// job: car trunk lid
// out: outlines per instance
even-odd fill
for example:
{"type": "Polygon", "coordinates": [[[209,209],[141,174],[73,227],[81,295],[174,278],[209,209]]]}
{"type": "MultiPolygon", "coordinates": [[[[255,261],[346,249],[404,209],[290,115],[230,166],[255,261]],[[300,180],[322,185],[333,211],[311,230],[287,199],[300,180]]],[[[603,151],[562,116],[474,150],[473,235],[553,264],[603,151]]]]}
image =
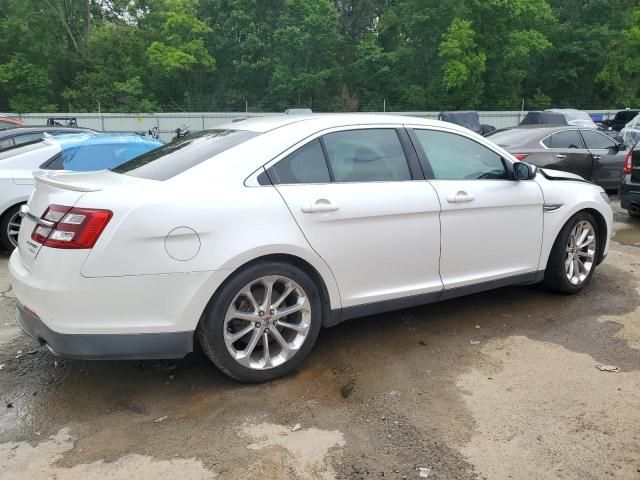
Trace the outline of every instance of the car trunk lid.
{"type": "Polygon", "coordinates": [[[42,243],[32,239],[32,234],[37,225],[46,223],[46,219],[42,218],[47,210],[52,205],[62,205],[70,208],[75,206],[86,193],[99,191],[112,186],[117,186],[129,183],[135,183],[135,179],[107,171],[91,172],[48,172],[40,171],[34,173],[35,183],[35,189],[22,212],[23,217],[18,240],[18,248],[23,265],[30,270],[42,248],[42,243]]]}

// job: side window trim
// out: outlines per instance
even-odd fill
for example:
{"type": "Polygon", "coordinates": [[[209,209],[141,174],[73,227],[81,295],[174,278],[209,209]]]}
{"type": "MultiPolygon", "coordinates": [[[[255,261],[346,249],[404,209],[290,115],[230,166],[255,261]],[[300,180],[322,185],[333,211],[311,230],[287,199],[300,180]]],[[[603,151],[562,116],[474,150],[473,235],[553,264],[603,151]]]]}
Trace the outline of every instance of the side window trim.
{"type": "Polygon", "coordinates": [[[408,163],[411,175],[413,180],[425,180],[426,178],[424,168],[420,162],[418,150],[416,148],[410,134],[409,130],[405,128],[397,128],[396,132],[400,140],[402,148],[405,154],[405,158],[408,163]]]}
{"type": "Polygon", "coordinates": [[[424,174],[425,179],[430,180],[434,180],[435,176],[432,168],[430,163],[424,150],[420,144],[415,134],[414,128],[406,127],[407,134],[417,155],[419,162],[424,174]]]}
{"type": "Polygon", "coordinates": [[[328,170],[330,179],[330,183],[335,183],[335,175],[331,164],[329,161],[329,157],[324,140],[324,135],[323,135],[319,137],[318,136],[319,141],[323,154],[324,160],[328,170]]]}

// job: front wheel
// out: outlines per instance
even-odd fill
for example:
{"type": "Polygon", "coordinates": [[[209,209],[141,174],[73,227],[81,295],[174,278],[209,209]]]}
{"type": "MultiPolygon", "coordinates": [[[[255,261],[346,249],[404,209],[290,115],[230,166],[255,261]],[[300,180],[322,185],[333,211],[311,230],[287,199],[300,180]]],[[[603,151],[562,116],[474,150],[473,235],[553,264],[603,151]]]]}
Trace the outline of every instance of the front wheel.
{"type": "Polygon", "coordinates": [[[317,287],[307,273],[293,265],[277,262],[266,262],[253,265],[239,272],[217,292],[207,308],[198,329],[198,336],[204,351],[217,367],[231,377],[244,382],[264,382],[283,376],[296,368],[310,352],[319,334],[322,316],[322,304],[317,287]]]}
{"type": "Polygon", "coordinates": [[[568,221],[560,232],[552,249],[547,268],[545,272],[544,285],[552,290],[564,293],[577,293],[589,282],[595,270],[600,239],[597,232],[596,223],[592,215],[586,212],[579,212],[568,221]]]}

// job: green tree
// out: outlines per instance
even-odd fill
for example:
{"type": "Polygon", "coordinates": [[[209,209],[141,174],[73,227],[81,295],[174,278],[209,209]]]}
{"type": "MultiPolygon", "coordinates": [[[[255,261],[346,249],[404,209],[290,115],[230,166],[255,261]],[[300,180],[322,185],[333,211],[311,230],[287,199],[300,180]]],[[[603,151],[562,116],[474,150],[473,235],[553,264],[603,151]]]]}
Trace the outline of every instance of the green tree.
{"type": "Polygon", "coordinates": [[[49,94],[51,83],[48,77],[46,70],[36,65],[29,63],[25,55],[17,53],[13,56],[9,62],[0,66],[0,88],[7,93],[10,99],[9,106],[12,110],[17,112],[46,111],[51,111],[55,110],[55,106],[49,103],[49,94]]]}
{"type": "Polygon", "coordinates": [[[596,78],[599,84],[604,88],[607,95],[615,104],[622,106],[636,106],[640,101],[640,8],[636,8],[631,15],[632,23],[629,28],[622,31],[617,39],[612,42],[612,47],[608,60],[596,78]]]}
{"type": "Polygon", "coordinates": [[[275,41],[275,59],[276,65],[272,76],[269,95],[280,110],[289,106],[307,106],[320,109],[327,107],[331,97],[338,90],[333,82],[339,74],[339,62],[341,49],[345,41],[339,30],[339,20],[337,10],[329,0],[284,0],[284,8],[274,35],[275,41]]]}
{"type": "Polygon", "coordinates": [[[486,68],[486,55],[478,50],[471,21],[456,18],[452,21],[451,25],[443,35],[439,48],[439,55],[444,61],[441,67],[441,82],[444,89],[448,93],[446,104],[458,109],[475,109],[481,104],[484,91],[483,75],[486,68]]]}

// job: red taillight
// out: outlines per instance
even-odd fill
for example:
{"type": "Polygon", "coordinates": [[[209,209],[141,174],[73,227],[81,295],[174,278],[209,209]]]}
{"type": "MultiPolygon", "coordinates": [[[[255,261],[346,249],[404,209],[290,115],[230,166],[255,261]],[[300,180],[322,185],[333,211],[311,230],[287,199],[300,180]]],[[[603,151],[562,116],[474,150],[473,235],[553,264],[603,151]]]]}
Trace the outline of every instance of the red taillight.
{"type": "Polygon", "coordinates": [[[522,161],[528,157],[529,155],[530,154],[516,153],[518,154],[513,154],[513,155],[517,160],[522,161]]]}
{"type": "Polygon", "coordinates": [[[68,249],[88,249],[93,247],[112,216],[112,211],[106,210],[75,208],[58,205],[50,205],[41,218],[51,222],[55,225],[51,228],[36,224],[31,236],[32,240],[51,248],[68,249]]]}
{"type": "Polygon", "coordinates": [[[632,162],[633,150],[629,151],[626,157],[624,165],[624,173],[627,174],[631,174],[632,172],[632,162]]]}

